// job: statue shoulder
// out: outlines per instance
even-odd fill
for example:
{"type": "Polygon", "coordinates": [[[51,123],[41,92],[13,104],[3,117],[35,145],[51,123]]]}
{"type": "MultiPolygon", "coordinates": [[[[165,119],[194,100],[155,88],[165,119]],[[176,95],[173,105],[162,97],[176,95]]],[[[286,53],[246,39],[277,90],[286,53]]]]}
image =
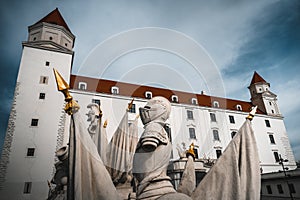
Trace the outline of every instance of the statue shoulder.
{"type": "Polygon", "coordinates": [[[146,138],[152,137],[153,138],[158,139],[161,143],[166,144],[168,143],[168,139],[167,134],[162,125],[158,123],[151,123],[146,126],[144,131],[141,137],[141,139],[146,138]]]}

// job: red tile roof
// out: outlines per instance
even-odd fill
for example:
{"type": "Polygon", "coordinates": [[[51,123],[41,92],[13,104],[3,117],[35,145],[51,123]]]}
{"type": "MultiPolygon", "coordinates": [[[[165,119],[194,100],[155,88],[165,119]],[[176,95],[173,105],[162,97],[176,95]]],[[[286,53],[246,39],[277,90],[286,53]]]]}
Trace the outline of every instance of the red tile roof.
{"type": "Polygon", "coordinates": [[[37,24],[43,22],[48,22],[46,23],[54,24],[62,26],[67,30],[70,32],[71,32],[71,31],[66,23],[58,9],[57,7],[56,9],[51,12],[46,16],[40,20],[36,23],[34,24],[37,24]]]}
{"type": "Polygon", "coordinates": [[[250,85],[257,83],[268,83],[255,71],[251,81],[251,84],[250,85]]]}
{"type": "MultiPolygon", "coordinates": [[[[197,99],[198,105],[206,107],[213,107],[213,102],[217,100],[219,104],[219,108],[233,110],[237,111],[237,105],[240,105],[242,108],[242,112],[249,112],[253,106],[251,102],[229,99],[219,97],[215,97],[201,94],[196,94],[185,92],[148,86],[125,83],[116,81],[92,78],[74,75],[71,75],[70,82],[70,89],[78,89],[79,82],[83,82],[87,83],[87,91],[109,94],[111,94],[111,87],[115,86],[119,88],[119,95],[131,97],[145,98],[145,91],[151,91],[153,96],[162,96],[170,100],[171,100],[172,95],[178,96],[178,103],[187,104],[192,105],[191,99],[193,98],[197,99]]],[[[258,110],[257,113],[260,114],[264,114],[262,111],[258,110]]]]}

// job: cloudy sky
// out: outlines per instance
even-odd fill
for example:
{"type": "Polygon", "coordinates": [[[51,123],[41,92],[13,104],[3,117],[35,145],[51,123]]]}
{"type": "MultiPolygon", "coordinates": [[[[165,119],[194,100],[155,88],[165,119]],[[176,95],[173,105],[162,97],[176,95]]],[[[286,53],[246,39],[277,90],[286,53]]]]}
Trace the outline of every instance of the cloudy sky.
{"type": "MultiPolygon", "coordinates": [[[[162,68],[169,72],[169,76],[174,79],[181,78],[183,84],[174,84],[174,81],[165,82],[162,86],[182,90],[184,85],[194,92],[208,90],[208,94],[249,101],[250,97],[247,87],[255,70],[271,84],[271,91],[278,95],[280,108],[285,118],[287,130],[296,159],[300,161],[300,139],[299,135],[300,99],[300,2],[296,0],[260,0],[254,1],[232,0],[209,1],[191,0],[187,1],[177,0],[126,0],[117,1],[91,0],[87,1],[67,0],[27,0],[23,1],[9,0],[2,0],[0,10],[1,35],[0,58],[1,67],[0,80],[0,148],[3,142],[22,50],[21,42],[27,40],[27,26],[32,25],[51,11],[58,7],[68,25],[76,37],[73,70],[74,74],[86,72],[87,63],[92,62],[97,70],[97,61],[93,60],[93,54],[103,55],[102,62],[109,52],[103,51],[105,45],[112,45],[118,48],[125,43],[117,39],[128,39],[126,44],[132,44],[136,31],[146,30],[145,39],[150,30],[159,33],[159,37],[168,32],[172,32],[172,39],[160,38],[164,45],[157,44],[155,48],[145,48],[120,54],[113,62],[108,64],[105,72],[101,76],[109,79],[138,82],[143,79],[130,80],[135,77],[144,77],[143,84],[157,84],[158,80],[153,81],[147,76],[143,76],[142,72],[149,68],[153,70],[162,68]],[[180,44],[180,42],[186,44],[190,42],[188,53],[170,53],[173,48],[172,44],[180,44]],[[195,52],[205,56],[206,62],[202,62],[202,68],[193,63],[189,62],[195,52]],[[216,82],[221,88],[217,88],[210,80],[207,69],[220,79],[216,82]],[[161,46],[170,45],[168,51],[161,46]],[[200,73],[192,73],[195,69],[200,73]]],[[[156,34],[151,34],[150,39],[154,38],[156,34]]],[[[184,48],[177,51],[184,52],[184,48]]],[[[148,42],[142,39],[141,43],[148,42]]]]}

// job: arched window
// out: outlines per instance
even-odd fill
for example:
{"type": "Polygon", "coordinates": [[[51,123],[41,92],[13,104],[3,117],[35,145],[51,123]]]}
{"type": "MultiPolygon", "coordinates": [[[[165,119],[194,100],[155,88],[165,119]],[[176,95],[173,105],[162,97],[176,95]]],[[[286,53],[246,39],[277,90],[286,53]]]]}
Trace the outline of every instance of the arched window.
{"type": "Polygon", "coordinates": [[[193,105],[197,105],[198,103],[196,98],[192,98],[191,101],[191,102],[193,105]]]}
{"type": "Polygon", "coordinates": [[[177,103],[178,103],[178,96],[174,95],[171,96],[171,101],[177,103]]]}
{"type": "Polygon", "coordinates": [[[219,108],[219,102],[217,101],[213,101],[213,107],[218,108],[219,108]]]}
{"type": "Polygon", "coordinates": [[[236,108],[238,111],[242,111],[242,106],[238,104],[237,106],[236,104],[236,108]]]}
{"type": "Polygon", "coordinates": [[[147,99],[151,99],[152,97],[152,92],[148,91],[146,91],[145,94],[145,98],[147,99]]]}
{"type": "Polygon", "coordinates": [[[111,86],[111,93],[114,94],[119,94],[119,88],[117,86],[113,86],[112,88],[111,86]]]}
{"type": "Polygon", "coordinates": [[[83,82],[79,82],[78,85],[78,89],[82,90],[86,90],[87,88],[87,83],[83,82]]]}

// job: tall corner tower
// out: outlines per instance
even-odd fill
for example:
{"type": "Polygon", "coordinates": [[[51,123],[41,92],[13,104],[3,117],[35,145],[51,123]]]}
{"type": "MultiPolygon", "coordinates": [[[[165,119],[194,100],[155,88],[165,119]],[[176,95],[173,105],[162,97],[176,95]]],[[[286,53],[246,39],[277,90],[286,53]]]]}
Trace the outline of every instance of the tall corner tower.
{"type": "Polygon", "coordinates": [[[13,102],[10,115],[0,163],[0,196],[4,199],[46,199],[48,192],[47,180],[51,180],[55,159],[55,152],[63,143],[65,122],[66,118],[63,111],[64,101],[63,96],[57,90],[55,80],[53,73],[53,68],[57,69],[64,78],[69,82],[73,56],[73,49],[75,38],[57,8],[34,24],[28,27],[29,36],[27,41],[22,43],[23,49],[19,69],[13,102]]]}
{"type": "Polygon", "coordinates": [[[253,105],[257,105],[259,109],[268,115],[278,116],[282,116],[281,115],[278,105],[277,99],[277,95],[271,92],[270,89],[270,83],[267,82],[255,71],[251,82],[249,87],[248,88],[250,91],[251,97],[251,101],[253,105]]]}

